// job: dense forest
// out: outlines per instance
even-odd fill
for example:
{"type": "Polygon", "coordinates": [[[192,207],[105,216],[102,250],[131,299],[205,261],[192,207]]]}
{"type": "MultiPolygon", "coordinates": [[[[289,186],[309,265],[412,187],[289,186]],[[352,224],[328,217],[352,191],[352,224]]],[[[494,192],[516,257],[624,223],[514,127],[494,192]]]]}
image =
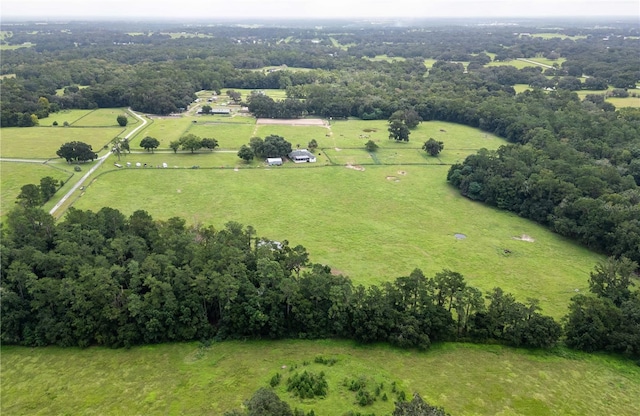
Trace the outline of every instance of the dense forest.
{"type": "MultiPolygon", "coordinates": [[[[176,113],[189,106],[198,90],[245,89],[282,89],[288,97],[280,102],[256,93],[243,101],[256,116],[277,118],[311,116],[387,120],[399,111],[416,113],[423,121],[440,120],[464,124],[503,136],[509,143],[496,151],[483,150],[450,168],[447,180],[467,197],[529,218],[611,257],[608,273],[592,273],[594,296],[575,298],[564,326],[568,345],[585,350],[609,350],[638,354],[640,341],[638,295],[628,290],[640,256],[640,108],[617,108],[603,98],[608,87],[615,96],[635,95],[640,76],[638,31],[633,22],[606,28],[566,28],[566,37],[543,38],[532,36],[543,30],[525,26],[349,27],[206,26],[66,23],[2,25],[11,35],[2,37],[3,44],[33,46],[2,51],[0,94],[2,127],[44,125],[49,114],[65,108],[130,107],[138,111],[159,114],[176,113]],[[542,57],[556,63],[543,67],[485,66],[488,62],[542,57]],[[581,99],[574,91],[582,89],[604,91],[581,99]],[[531,90],[516,94],[514,85],[527,84],[531,90]]],[[[257,238],[252,228],[229,223],[223,230],[188,227],[181,218],[158,223],[142,210],[128,218],[107,207],[96,213],[71,210],[60,224],[34,207],[19,206],[10,214],[2,241],[2,342],[30,345],[131,345],[140,343],[209,338],[352,337],[361,342],[387,341],[401,346],[426,347],[433,341],[457,339],[494,340],[512,345],[553,346],[561,335],[560,325],[538,312],[535,301],[519,302],[497,288],[485,297],[452,270],[427,278],[418,270],[381,287],[354,287],[346,276],[333,276],[327,266],[307,264],[307,252],[301,247],[279,246],[257,238]]]]}

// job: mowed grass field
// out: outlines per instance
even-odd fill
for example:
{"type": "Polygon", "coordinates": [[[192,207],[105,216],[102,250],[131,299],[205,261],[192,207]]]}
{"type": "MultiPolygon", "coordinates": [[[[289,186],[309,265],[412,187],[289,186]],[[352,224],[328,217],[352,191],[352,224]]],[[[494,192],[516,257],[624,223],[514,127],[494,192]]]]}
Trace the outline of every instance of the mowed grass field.
{"type": "Polygon", "coordinates": [[[384,346],[360,346],[344,341],[257,341],[253,342],[219,342],[205,348],[195,343],[154,345],[122,349],[89,348],[85,349],[2,347],[2,375],[1,414],[23,415],[80,414],[88,415],[115,414],[220,415],[243,404],[259,387],[268,387],[270,378],[280,372],[283,381],[274,390],[295,409],[314,410],[317,415],[339,415],[352,411],[382,415],[392,413],[396,396],[392,391],[392,382],[409,397],[416,391],[429,403],[444,407],[451,415],[640,415],[640,369],[631,362],[609,357],[581,354],[560,350],[553,353],[532,352],[501,347],[458,344],[440,344],[425,352],[399,350],[384,346]],[[306,370],[316,373],[324,371],[328,384],[328,397],[301,401],[285,391],[287,377],[306,370]],[[361,407],[356,404],[355,394],[342,385],[344,381],[362,378],[367,382],[367,390],[374,394],[375,386],[383,385],[380,397],[371,406],[361,407]],[[313,362],[317,356],[338,359],[332,367],[313,362]],[[382,401],[381,395],[386,394],[390,400],[382,401]]]}
{"type": "Polygon", "coordinates": [[[528,297],[539,298],[545,312],[558,318],[565,314],[570,298],[578,291],[587,291],[589,273],[602,257],[572,243],[532,222],[466,199],[446,183],[447,166],[368,166],[362,171],[336,166],[305,169],[291,169],[284,167],[245,169],[124,169],[103,173],[74,204],[75,208],[97,210],[104,206],[117,208],[127,215],[138,209],[146,209],[156,220],[179,216],[191,223],[211,224],[218,228],[230,220],[254,226],[260,236],[305,246],[311,254],[312,261],[326,264],[352,278],[356,284],[377,284],[408,274],[417,266],[430,276],[445,268],[461,272],[470,284],[486,291],[498,286],[524,300],[528,297]],[[536,242],[516,240],[524,234],[531,236],[536,242]],[[456,240],[455,233],[465,234],[467,239],[456,240]]]}

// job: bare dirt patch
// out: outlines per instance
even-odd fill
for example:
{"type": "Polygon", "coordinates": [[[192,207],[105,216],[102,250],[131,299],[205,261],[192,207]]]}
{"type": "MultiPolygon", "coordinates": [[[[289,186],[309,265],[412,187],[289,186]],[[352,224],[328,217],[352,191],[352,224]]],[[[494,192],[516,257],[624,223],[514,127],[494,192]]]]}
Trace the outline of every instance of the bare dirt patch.
{"type": "Polygon", "coordinates": [[[403,176],[407,174],[407,172],[402,170],[400,170],[397,172],[398,174],[403,176]]]}
{"type": "Polygon", "coordinates": [[[181,193],[182,192],[181,189],[177,189],[177,193],[181,193]]]}
{"type": "Polygon", "coordinates": [[[256,120],[256,124],[261,125],[279,125],[302,126],[326,126],[328,125],[326,121],[322,119],[272,119],[260,118],[256,120]]]}
{"type": "Polygon", "coordinates": [[[336,151],[340,151],[343,150],[337,147],[335,147],[334,150],[336,151]]]}
{"type": "Polygon", "coordinates": [[[386,179],[390,181],[396,181],[399,179],[395,176],[386,176],[386,179]]]}
{"type": "Polygon", "coordinates": [[[523,241],[529,242],[533,242],[536,240],[529,235],[523,234],[521,236],[517,237],[512,237],[513,239],[523,241]]]}
{"type": "Polygon", "coordinates": [[[346,168],[353,169],[359,171],[365,171],[365,168],[359,165],[356,165],[349,164],[345,165],[346,168]]]}

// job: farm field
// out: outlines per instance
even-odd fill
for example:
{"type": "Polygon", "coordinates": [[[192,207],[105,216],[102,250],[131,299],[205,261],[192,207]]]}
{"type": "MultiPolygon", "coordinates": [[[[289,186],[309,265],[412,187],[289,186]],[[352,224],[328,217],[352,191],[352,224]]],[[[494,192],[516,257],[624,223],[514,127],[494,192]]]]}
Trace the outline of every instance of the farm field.
{"type": "Polygon", "coordinates": [[[105,108],[91,111],[70,124],[74,127],[119,127],[119,126],[116,120],[119,115],[126,115],[128,119],[127,128],[135,127],[140,122],[137,118],[126,112],[126,109],[120,108],[105,108]]]}
{"type": "Polygon", "coordinates": [[[544,39],[550,39],[554,38],[567,39],[576,40],[580,39],[584,39],[588,36],[582,35],[569,35],[557,33],[535,33],[530,35],[533,37],[538,37],[544,39]]]}
{"type": "Polygon", "coordinates": [[[86,128],[57,126],[59,127],[35,127],[27,128],[11,127],[2,129],[2,139],[0,143],[0,154],[6,158],[58,158],[56,152],[62,144],[72,141],[81,141],[92,146],[93,150],[97,153],[114,138],[125,133],[126,129],[119,127],[102,127],[86,128]]]}
{"type": "MultiPolygon", "coordinates": [[[[198,120],[198,123],[192,123],[184,134],[194,134],[202,138],[214,138],[218,140],[220,148],[229,149],[239,149],[241,146],[249,143],[251,137],[253,137],[256,129],[255,122],[255,118],[243,117],[233,117],[238,120],[231,122],[225,120],[215,121],[214,120],[208,121],[208,117],[203,117],[198,120]]],[[[230,117],[228,120],[232,120],[230,117]]]]}
{"type": "Polygon", "coordinates": [[[295,409],[314,410],[318,416],[343,414],[351,410],[379,414],[389,414],[393,408],[393,383],[409,397],[416,391],[429,403],[443,407],[453,415],[541,415],[545,414],[586,415],[614,414],[618,416],[635,415],[640,412],[640,367],[616,358],[558,350],[554,353],[531,352],[501,347],[460,344],[440,344],[425,352],[394,349],[386,346],[361,346],[343,341],[255,341],[214,343],[208,347],[196,343],[153,345],[122,349],[90,348],[82,349],[2,347],[2,380],[1,413],[14,415],[85,414],[219,414],[238,407],[260,387],[267,387],[272,376],[282,374],[282,382],[274,390],[295,409]],[[286,379],[292,375],[306,370],[317,373],[324,371],[328,384],[328,396],[323,399],[298,399],[286,392],[286,379]],[[356,404],[355,395],[343,385],[343,381],[362,378],[368,382],[367,389],[374,395],[375,385],[382,385],[381,394],[387,394],[390,400],[384,401],[379,397],[371,406],[361,407],[356,404]],[[338,360],[332,367],[313,362],[319,356],[338,360]]]}
{"type": "Polygon", "coordinates": [[[497,285],[524,301],[528,297],[540,298],[544,312],[558,318],[566,313],[566,305],[577,290],[586,292],[589,273],[602,257],[572,243],[532,222],[465,199],[444,181],[449,166],[368,166],[362,171],[336,166],[310,169],[273,168],[200,170],[182,169],[124,169],[105,173],[87,188],[73,207],[96,211],[105,205],[115,208],[127,215],[138,209],[146,209],[155,219],[167,219],[174,216],[184,217],[189,223],[211,224],[218,228],[230,220],[254,226],[260,236],[304,245],[311,254],[311,260],[329,265],[337,272],[350,276],[356,284],[377,284],[409,273],[418,266],[429,276],[445,268],[461,272],[470,284],[487,292],[497,285]],[[517,240],[523,235],[531,236],[535,242],[517,240]],[[454,233],[466,234],[466,239],[457,240],[454,233]]]}
{"type": "MultiPolygon", "coordinates": [[[[63,126],[66,121],[70,126],[78,120],[96,110],[71,109],[73,110],[62,110],[56,113],[52,113],[46,118],[39,121],[41,126],[49,125],[53,125],[54,122],[57,122],[59,126],[63,126]]],[[[115,119],[115,115],[112,125],[117,125],[115,119]]]]}

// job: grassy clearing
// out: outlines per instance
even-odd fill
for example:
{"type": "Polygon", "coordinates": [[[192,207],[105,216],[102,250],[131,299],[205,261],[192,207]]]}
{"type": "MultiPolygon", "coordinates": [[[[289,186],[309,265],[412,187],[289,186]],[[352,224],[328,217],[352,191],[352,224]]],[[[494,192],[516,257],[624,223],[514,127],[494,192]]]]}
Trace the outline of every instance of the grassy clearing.
{"type": "Polygon", "coordinates": [[[22,128],[16,127],[2,128],[2,139],[0,143],[0,152],[4,158],[57,158],[56,152],[62,144],[72,141],[81,141],[91,145],[94,151],[98,152],[114,138],[121,134],[125,130],[121,127],[99,128],[78,128],[57,126],[59,127],[38,127],[22,128]]]}
{"type": "Polygon", "coordinates": [[[633,107],[640,108],[640,97],[629,97],[623,98],[612,97],[605,99],[612,104],[617,108],[626,107],[633,107]]]}
{"type": "Polygon", "coordinates": [[[0,50],[14,50],[22,48],[28,48],[34,46],[35,46],[35,44],[30,42],[26,42],[18,45],[0,44],[0,50]]]}
{"type": "Polygon", "coordinates": [[[528,67],[534,67],[539,65],[529,62],[513,59],[515,60],[503,61],[493,61],[485,65],[486,67],[507,66],[512,66],[518,69],[522,69],[528,67]]]}
{"type": "Polygon", "coordinates": [[[566,313],[566,306],[576,290],[586,291],[589,272],[601,257],[525,219],[467,200],[446,184],[447,166],[367,166],[365,172],[341,167],[321,167],[310,169],[289,169],[285,167],[278,168],[205,170],[147,169],[123,169],[100,176],[74,205],[78,208],[97,210],[105,205],[117,208],[127,215],[138,209],[145,209],[158,219],[180,216],[192,223],[199,222],[219,227],[230,220],[253,225],[262,236],[304,245],[311,252],[313,261],[327,264],[353,278],[354,282],[365,284],[380,283],[408,273],[418,266],[429,275],[446,268],[461,272],[471,284],[486,291],[498,285],[523,300],[527,297],[540,298],[544,311],[557,317],[566,313]],[[513,239],[525,233],[536,240],[532,243],[513,239]],[[456,240],[454,233],[467,234],[466,240],[456,240]]]}
{"type": "Polygon", "coordinates": [[[567,39],[576,40],[581,39],[585,39],[588,37],[585,35],[577,35],[573,36],[559,33],[536,33],[531,35],[532,37],[536,37],[544,39],[550,39],[554,38],[567,39]]]}
{"type": "Polygon", "coordinates": [[[395,62],[393,61],[401,62],[406,60],[406,58],[402,57],[389,57],[388,55],[384,54],[382,55],[378,55],[372,58],[366,56],[362,58],[370,61],[377,62],[383,61],[386,62],[395,62]]]}
{"type": "Polygon", "coordinates": [[[142,346],[123,351],[99,348],[79,349],[2,347],[2,414],[39,415],[76,413],[85,414],[219,414],[238,407],[259,388],[268,386],[271,377],[279,372],[284,378],[275,391],[292,406],[321,415],[339,415],[351,410],[369,413],[389,414],[393,408],[392,382],[409,396],[418,391],[426,401],[443,407],[453,415],[537,415],[546,414],[591,415],[601,414],[634,415],[640,413],[640,369],[629,362],[609,357],[591,356],[561,350],[556,354],[525,351],[499,347],[458,344],[437,345],[427,353],[393,349],[386,346],[359,346],[343,341],[265,341],[261,342],[220,342],[205,348],[194,343],[142,346]],[[286,379],[293,374],[304,370],[316,372],[324,371],[329,385],[327,398],[301,401],[286,392],[286,379]],[[355,394],[343,387],[343,381],[365,377],[371,392],[381,383],[390,400],[384,402],[379,398],[373,405],[362,408],[355,403],[355,394]],[[337,358],[333,367],[314,363],[314,357],[337,358]]]}
{"type": "MultiPolygon", "coordinates": [[[[197,165],[201,168],[212,168],[246,166],[241,159],[238,158],[235,151],[231,152],[202,150],[196,153],[184,152],[173,153],[173,151],[157,151],[153,153],[142,150],[135,150],[134,153],[120,155],[122,156],[119,162],[116,158],[111,160],[125,166],[127,162],[131,163],[133,169],[137,163],[146,164],[150,167],[162,166],[165,162],[170,168],[190,168],[197,165]]],[[[111,170],[118,169],[113,166],[108,166],[106,170],[111,170]]]]}
{"type": "Polygon", "coordinates": [[[0,193],[0,216],[4,216],[11,210],[15,203],[17,197],[20,193],[21,187],[27,184],[39,184],[41,178],[49,176],[57,180],[63,180],[66,182],[73,174],[72,169],[64,170],[54,168],[46,164],[19,163],[17,162],[2,162],[0,165],[0,176],[2,179],[2,185],[0,193]]]}
{"type": "Polygon", "coordinates": [[[16,74],[14,73],[10,74],[4,74],[0,75],[0,79],[4,79],[15,78],[16,76],[16,74]]]}

